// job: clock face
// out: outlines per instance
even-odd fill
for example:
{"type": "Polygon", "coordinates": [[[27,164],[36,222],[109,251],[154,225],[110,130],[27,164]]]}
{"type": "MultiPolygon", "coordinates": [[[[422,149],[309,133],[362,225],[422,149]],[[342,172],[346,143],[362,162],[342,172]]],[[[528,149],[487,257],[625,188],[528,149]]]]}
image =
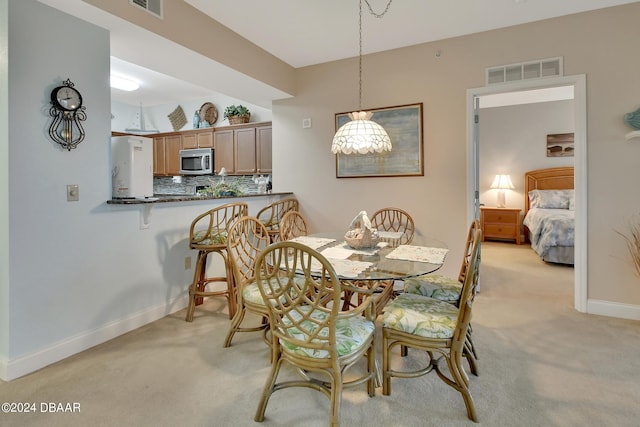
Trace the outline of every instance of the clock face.
{"type": "Polygon", "coordinates": [[[55,89],[52,94],[52,100],[60,107],[65,110],[72,111],[76,110],[81,107],[82,103],[82,97],[78,91],[70,87],[66,86],[62,86],[55,89]]]}

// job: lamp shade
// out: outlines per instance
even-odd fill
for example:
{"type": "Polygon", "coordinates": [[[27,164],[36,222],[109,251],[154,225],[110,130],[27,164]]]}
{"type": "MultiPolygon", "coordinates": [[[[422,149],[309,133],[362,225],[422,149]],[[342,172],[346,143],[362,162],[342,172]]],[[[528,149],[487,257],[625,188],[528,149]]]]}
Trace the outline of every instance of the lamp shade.
{"type": "Polygon", "coordinates": [[[382,126],[375,122],[370,120],[373,113],[369,112],[360,111],[358,112],[349,113],[350,121],[346,123],[338,129],[333,139],[331,150],[333,154],[348,154],[357,153],[362,154],[387,151],[391,150],[391,141],[387,133],[382,126]]]}
{"type": "Polygon", "coordinates": [[[500,174],[496,175],[493,182],[490,187],[490,188],[495,189],[513,189],[515,188],[512,182],[511,183],[510,175],[503,174],[500,174]]]}

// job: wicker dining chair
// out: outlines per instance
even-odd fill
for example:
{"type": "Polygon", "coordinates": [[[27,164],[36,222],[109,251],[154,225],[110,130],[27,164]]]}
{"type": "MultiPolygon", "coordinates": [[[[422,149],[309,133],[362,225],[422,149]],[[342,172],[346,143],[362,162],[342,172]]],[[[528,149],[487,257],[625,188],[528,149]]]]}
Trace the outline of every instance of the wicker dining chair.
{"type": "Polygon", "coordinates": [[[255,281],[255,266],[257,257],[270,243],[270,238],[266,228],[256,217],[242,216],[230,227],[227,240],[227,251],[232,268],[237,292],[237,310],[232,320],[224,342],[224,347],[229,347],[236,332],[264,331],[263,338],[267,343],[266,334],[268,326],[268,313],[255,281]],[[247,327],[241,326],[247,312],[251,312],[263,318],[263,322],[259,326],[247,327]]]}
{"type": "Polygon", "coordinates": [[[268,401],[274,392],[289,387],[307,387],[321,392],[330,399],[331,407],[330,426],[339,426],[342,388],[366,383],[369,396],[375,396],[375,325],[369,316],[363,316],[369,309],[369,300],[349,312],[340,312],[339,302],[343,287],[331,265],[323,255],[305,245],[290,241],[281,241],[270,245],[258,258],[256,268],[256,281],[269,313],[271,337],[272,365],[255,416],[255,421],[263,421],[268,401]],[[347,382],[344,377],[345,371],[360,361],[366,357],[366,374],[347,382]],[[285,362],[294,367],[299,375],[299,379],[284,378],[278,382],[281,367],[285,362]],[[319,373],[322,379],[314,378],[319,373]]]}
{"type": "Polygon", "coordinates": [[[278,241],[279,236],[279,228],[282,217],[289,211],[299,211],[299,203],[297,199],[293,198],[286,198],[277,201],[266,206],[261,209],[256,216],[265,226],[269,232],[272,242],[278,241]]]}
{"type": "MultiPolygon", "coordinates": [[[[395,247],[401,245],[410,244],[413,239],[415,230],[414,220],[409,213],[401,209],[392,207],[388,207],[376,211],[371,217],[372,226],[380,232],[390,232],[399,234],[399,237],[385,238],[380,239],[395,247]]],[[[381,314],[383,308],[394,296],[394,288],[395,280],[385,280],[377,283],[376,292],[374,295],[374,305],[377,315],[381,314]]],[[[361,294],[357,296],[361,298],[361,294]]]]}
{"type": "MultiPolygon", "coordinates": [[[[476,231],[481,229],[480,221],[476,219],[470,224],[467,235],[464,250],[464,254],[457,279],[448,276],[432,273],[425,275],[409,278],[404,281],[404,292],[406,293],[422,295],[453,304],[457,306],[460,301],[463,286],[466,275],[469,268],[476,231]]],[[[470,324],[467,334],[468,334],[466,345],[465,356],[468,361],[471,371],[474,375],[478,375],[477,358],[477,352],[472,339],[472,328],[470,324]]]]}
{"type": "Polygon", "coordinates": [[[227,256],[227,236],[229,227],[240,217],[248,213],[248,204],[240,202],[235,202],[222,205],[198,215],[192,222],[190,228],[190,248],[198,250],[193,281],[189,288],[189,302],[185,320],[192,323],[195,311],[195,307],[203,302],[204,297],[215,296],[225,296],[228,303],[229,319],[234,317],[236,309],[236,297],[232,269],[227,256]],[[215,253],[222,257],[225,268],[225,276],[207,277],[207,259],[209,255],[215,253]],[[208,285],[216,282],[225,283],[225,288],[221,290],[207,289],[208,285]]]}
{"type": "Polygon", "coordinates": [[[308,233],[308,227],[305,218],[297,211],[291,210],[284,214],[280,222],[279,229],[279,237],[281,241],[289,240],[299,236],[306,236],[308,233]]]}
{"type": "Polygon", "coordinates": [[[469,390],[469,379],[462,366],[465,349],[466,338],[472,315],[472,307],[479,274],[481,230],[476,230],[471,251],[471,255],[466,273],[458,306],[422,295],[403,293],[398,296],[386,306],[382,317],[383,395],[391,394],[391,377],[412,378],[424,375],[434,370],[445,383],[461,393],[470,419],[477,422],[477,416],[473,399],[469,390]],[[400,355],[404,347],[416,349],[429,355],[429,365],[418,369],[408,368],[404,369],[399,365],[392,367],[391,361],[392,351],[396,346],[400,346],[400,355]],[[444,359],[449,371],[441,369],[440,364],[444,359]]]}

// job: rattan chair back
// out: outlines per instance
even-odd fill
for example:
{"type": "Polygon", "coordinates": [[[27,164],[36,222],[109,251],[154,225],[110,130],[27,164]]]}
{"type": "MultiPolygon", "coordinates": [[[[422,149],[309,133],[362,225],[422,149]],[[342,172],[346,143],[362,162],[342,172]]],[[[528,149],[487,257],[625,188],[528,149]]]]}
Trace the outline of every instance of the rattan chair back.
{"type": "Polygon", "coordinates": [[[201,214],[194,219],[190,227],[190,245],[191,249],[214,248],[226,248],[226,240],[229,227],[240,217],[248,214],[248,207],[247,203],[239,202],[235,202],[219,206],[201,214]]]}
{"type": "Polygon", "coordinates": [[[281,241],[289,240],[299,236],[306,236],[308,233],[308,227],[305,218],[297,211],[292,210],[284,214],[280,222],[279,231],[281,241]]]}
{"type": "Polygon", "coordinates": [[[273,242],[279,239],[279,228],[282,217],[289,211],[299,211],[299,203],[297,199],[293,198],[285,198],[266,206],[260,210],[256,216],[265,226],[269,231],[272,241],[273,242]]]}
{"type": "Polygon", "coordinates": [[[374,213],[371,218],[372,226],[376,228],[380,231],[401,232],[402,236],[398,239],[394,239],[392,243],[396,246],[398,245],[409,244],[412,240],[414,235],[415,229],[414,221],[410,214],[399,208],[388,207],[379,210],[374,213]]]}

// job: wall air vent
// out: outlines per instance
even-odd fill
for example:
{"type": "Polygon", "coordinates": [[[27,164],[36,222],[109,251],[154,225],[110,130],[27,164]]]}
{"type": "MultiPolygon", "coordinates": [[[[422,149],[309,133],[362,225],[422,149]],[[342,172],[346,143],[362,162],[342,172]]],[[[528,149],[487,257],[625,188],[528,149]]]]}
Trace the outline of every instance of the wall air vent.
{"type": "Polygon", "coordinates": [[[526,62],[517,64],[513,64],[491,67],[486,69],[486,85],[500,84],[533,79],[563,76],[563,57],[558,57],[526,62]]]}
{"type": "Polygon", "coordinates": [[[130,4],[137,6],[158,17],[162,19],[162,4],[163,0],[129,0],[130,4]]]}

